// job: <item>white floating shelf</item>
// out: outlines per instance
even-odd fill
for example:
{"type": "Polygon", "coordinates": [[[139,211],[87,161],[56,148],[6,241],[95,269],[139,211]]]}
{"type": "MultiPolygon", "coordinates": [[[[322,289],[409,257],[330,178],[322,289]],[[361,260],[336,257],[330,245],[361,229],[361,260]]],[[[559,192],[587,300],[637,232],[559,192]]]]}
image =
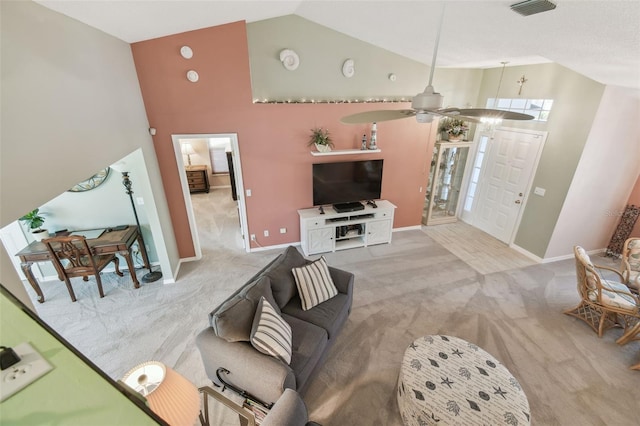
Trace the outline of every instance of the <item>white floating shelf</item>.
{"type": "Polygon", "coordinates": [[[382,151],[380,149],[370,150],[348,149],[350,150],[334,150],[327,152],[311,151],[311,155],[316,156],[344,155],[362,154],[379,153],[382,151]]]}

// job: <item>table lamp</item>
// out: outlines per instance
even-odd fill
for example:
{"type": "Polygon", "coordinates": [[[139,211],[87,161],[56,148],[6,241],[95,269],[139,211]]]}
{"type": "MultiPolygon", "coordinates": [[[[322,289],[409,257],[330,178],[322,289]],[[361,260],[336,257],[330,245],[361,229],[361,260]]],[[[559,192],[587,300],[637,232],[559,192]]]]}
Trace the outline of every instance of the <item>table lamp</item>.
{"type": "Polygon", "coordinates": [[[194,155],[195,151],[191,144],[187,142],[188,143],[183,143],[181,147],[182,154],[187,156],[188,162],[188,166],[192,166],[191,162],[190,155],[194,155]]]}
{"type": "Polygon", "coordinates": [[[143,396],[146,400],[150,409],[169,424],[173,426],[192,425],[196,424],[200,410],[200,404],[199,393],[196,387],[182,376],[162,363],[155,361],[149,361],[138,365],[125,374],[122,380],[125,384],[143,396]]]}

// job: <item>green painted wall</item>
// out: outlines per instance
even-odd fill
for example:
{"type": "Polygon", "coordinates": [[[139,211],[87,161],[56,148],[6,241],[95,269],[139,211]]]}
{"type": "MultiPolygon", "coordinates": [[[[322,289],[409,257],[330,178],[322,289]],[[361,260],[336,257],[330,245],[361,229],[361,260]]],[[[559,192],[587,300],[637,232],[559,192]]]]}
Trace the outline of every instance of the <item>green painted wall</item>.
{"type": "Polygon", "coordinates": [[[27,426],[47,424],[52,425],[154,425],[159,423],[147,408],[136,404],[111,382],[102,376],[15,304],[3,291],[0,295],[0,316],[1,344],[8,347],[13,347],[21,343],[28,342],[55,368],[0,404],[0,424],[6,425],[27,426]]]}
{"type": "MultiPolygon", "coordinates": [[[[524,74],[528,80],[523,87],[521,98],[554,99],[554,105],[547,122],[519,122],[515,121],[502,123],[506,127],[533,129],[548,132],[546,143],[535,175],[532,187],[514,243],[543,259],[563,204],[582,153],[605,88],[605,86],[557,64],[535,65],[511,67],[506,67],[500,91],[499,98],[517,98],[519,87],[515,82],[524,74]],[[547,189],[544,197],[533,195],[533,189],[537,186],[547,189]]],[[[502,69],[500,68],[485,70],[477,104],[484,105],[487,98],[495,96],[502,69]]]]}
{"type": "MultiPolygon", "coordinates": [[[[405,98],[408,102],[415,94],[423,91],[428,82],[430,69],[427,65],[409,59],[317,24],[295,15],[281,17],[247,24],[247,31],[253,98],[261,100],[313,99],[321,100],[405,98]],[[294,71],[287,71],[279,60],[280,51],[286,48],[295,50],[300,58],[299,68],[294,71]],[[342,75],[342,65],[349,57],[355,61],[355,75],[349,79],[342,75]],[[387,78],[390,73],[395,73],[397,78],[394,83],[387,78]]],[[[446,105],[464,106],[475,101],[482,74],[482,70],[436,69],[433,83],[435,88],[444,95],[446,105]]]]}

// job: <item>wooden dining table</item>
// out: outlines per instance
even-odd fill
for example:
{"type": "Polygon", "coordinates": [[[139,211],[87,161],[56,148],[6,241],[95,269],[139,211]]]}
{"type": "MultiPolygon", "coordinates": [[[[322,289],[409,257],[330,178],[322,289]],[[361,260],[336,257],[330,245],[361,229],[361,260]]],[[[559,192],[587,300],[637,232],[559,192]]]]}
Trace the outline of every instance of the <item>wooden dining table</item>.
{"type": "MultiPolygon", "coordinates": [[[[135,288],[139,288],[140,285],[136,275],[131,250],[132,245],[137,242],[144,264],[144,268],[149,268],[150,264],[144,243],[137,226],[133,225],[128,225],[125,229],[113,228],[101,228],[105,230],[96,238],[88,238],[87,242],[96,255],[112,254],[113,253],[118,254],[125,258],[135,288]]],[[[45,300],[40,286],[31,269],[33,263],[40,262],[53,261],[44,243],[38,241],[34,241],[18,252],[16,256],[20,258],[21,262],[21,267],[28,281],[36,293],[38,302],[43,303],[45,300]]],[[[61,236],[86,232],[87,233],[94,230],[84,230],[86,231],[59,232],[54,236],[61,236]]]]}

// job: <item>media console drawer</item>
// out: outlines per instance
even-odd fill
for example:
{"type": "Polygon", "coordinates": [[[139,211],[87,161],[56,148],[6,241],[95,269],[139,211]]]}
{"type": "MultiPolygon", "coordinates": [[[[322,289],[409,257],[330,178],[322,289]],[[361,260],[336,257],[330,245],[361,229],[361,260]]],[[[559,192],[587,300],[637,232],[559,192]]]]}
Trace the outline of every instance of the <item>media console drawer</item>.
{"type": "Polygon", "coordinates": [[[321,214],[319,208],[302,209],[297,211],[300,217],[301,245],[305,255],[309,255],[359,247],[364,247],[376,244],[391,243],[395,205],[385,200],[376,201],[377,209],[365,204],[365,209],[352,212],[337,213],[331,206],[323,206],[324,214],[321,214]]]}

